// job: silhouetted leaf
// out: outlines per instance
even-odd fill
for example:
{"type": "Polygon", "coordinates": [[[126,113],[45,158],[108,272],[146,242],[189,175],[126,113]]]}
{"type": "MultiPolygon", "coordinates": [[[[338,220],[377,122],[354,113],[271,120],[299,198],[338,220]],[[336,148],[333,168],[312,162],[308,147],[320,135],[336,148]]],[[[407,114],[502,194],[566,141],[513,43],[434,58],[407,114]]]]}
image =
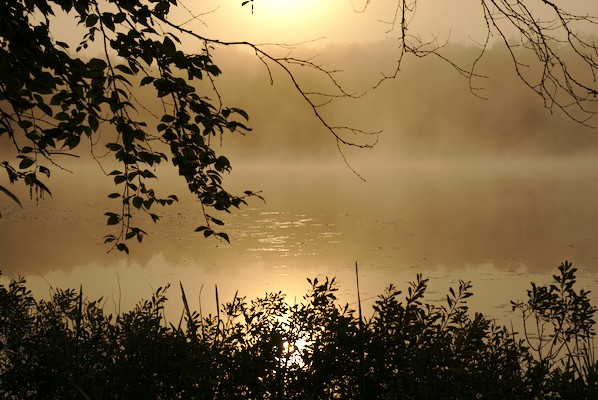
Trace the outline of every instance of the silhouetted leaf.
{"type": "Polygon", "coordinates": [[[226,240],[226,242],[230,243],[229,236],[225,233],[219,232],[221,233],[216,233],[215,236],[218,236],[225,240],[226,240]]]}
{"type": "Polygon", "coordinates": [[[115,69],[117,69],[124,73],[131,75],[133,75],[133,71],[128,67],[124,65],[120,64],[115,67],[115,69]]]}
{"type": "Polygon", "coordinates": [[[142,86],[152,83],[155,79],[155,78],[150,76],[146,76],[144,77],[143,77],[140,83],[141,87],[142,86]]]}
{"type": "Polygon", "coordinates": [[[92,70],[98,71],[102,71],[107,67],[107,63],[104,60],[96,58],[92,58],[88,63],[88,67],[92,70]]]}
{"type": "Polygon", "coordinates": [[[115,14],[113,20],[115,24],[119,24],[125,21],[126,19],[126,14],[123,12],[115,14]]]}
{"type": "Polygon", "coordinates": [[[167,36],[165,36],[163,41],[162,48],[163,52],[167,55],[173,57],[175,57],[174,56],[176,52],[176,47],[173,41],[167,36]]]}
{"type": "Polygon", "coordinates": [[[33,165],[36,162],[32,159],[28,158],[24,158],[20,161],[19,166],[19,168],[22,169],[26,169],[33,165]]]}
{"type": "Polygon", "coordinates": [[[97,131],[99,128],[99,122],[97,118],[93,115],[89,115],[88,118],[89,127],[91,128],[93,132],[97,132],[97,131]]]}
{"type": "Polygon", "coordinates": [[[108,217],[107,221],[107,225],[115,225],[119,223],[120,221],[120,217],[117,215],[113,213],[106,213],[105,215],[109,216],[108,217]]]}
{"type": "Polygon", "coordinates": [[[140,209],[143,205],[143,199],[140,197],[137,196],[133,198],[132,203],[135,208],[140,209]]]}
{"type": "Polygon", "coordinates": [[[94,26],[98,22],[99,18],[96,14],[91,14],[87,16],[86,21],[86,27],[90,27],[94,26]]]}
{"type": "Polygon", "coordinates": [[[43,166],[39,166],[38,171],[39,169],[39,172],[44,174],[48,177],[50,177],[50,171],[47,167],[43,166]]]}
{"type": "Polygon", "coordinates": [[[124,252],[128,255],[129,254],[129,250],[127,246],[123,243],[118,243],[116,247],[119,251],[124,252]]]}
{"type": "Polygon", "coordinates": [[[0,185],[0,191],[4,193],[15,202],[22,208],[22,205],[18,198],[11,192],[4,187],[0,185]]]}
{"type": "Polygon", "coordinates": [[[47,115],[51,117],[52,117],[53,113],[51,107],[46,104],[42,102],[39,102],[36,104],[39,109],[47,115]]]}

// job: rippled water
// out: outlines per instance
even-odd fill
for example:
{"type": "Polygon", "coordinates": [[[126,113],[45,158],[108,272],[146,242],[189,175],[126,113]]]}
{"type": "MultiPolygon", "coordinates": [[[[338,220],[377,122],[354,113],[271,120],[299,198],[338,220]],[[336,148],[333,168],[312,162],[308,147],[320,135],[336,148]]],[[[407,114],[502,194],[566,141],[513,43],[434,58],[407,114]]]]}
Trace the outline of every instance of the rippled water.
{"type": "MultiPolygon", "coordinates": [[[[93,177],[54,189],[54,198],[21,209],[3,202],[0,223],[0,268],[6,276],[25,275],[38,295],[47,295],[49,287],[83,287],[90,298],[104,296],[108,309],[116,311],[130,308],[140,298],[150,296],[152,289],[171,282],[170,298],[179,299],[179,280],[195,304],[213,312],[215,284],[223,301],[230,300],[236,291],[251,298],[269,291],[281,290],[297,301],[307,288],[306,277],[337,276],[342,301],[356,302],[355,263],[359,264],[361,296],[368,305],[391,282],[403,288],[420,272],[430,279],[429,299],[436,301],[461,279],[473,281],[472,308],[501,319],[509,318],[509,300],[523,298],[531,280],[547,284],[559,263],[567,259],[579,267],[580,282],[585,289],[595,289],[598,283],[598,170],[556,163],[521,165],[509,163],[489,166],[441,165],[388,168],[362,168],[368,181],[363,183],[346,169],[331,166],[305,167],[244,166],[231,177],[234,188],[262,190],[268,203],[252,200],[249,206],[224,217],[233,244],[203,239],[192,231],[202,222],[195,203],[181,195],[182,203],[165,211],[159,224],[146,223],[150,236],[141,246],[132,246],[130,258],[106,250],[101,239],[107,232],[103,215],[108,203],[98,200],[97,194],[111,192],[93,177]]],[[[176,299],[168,312],[177,316],[179,303],[176,299]]]]}

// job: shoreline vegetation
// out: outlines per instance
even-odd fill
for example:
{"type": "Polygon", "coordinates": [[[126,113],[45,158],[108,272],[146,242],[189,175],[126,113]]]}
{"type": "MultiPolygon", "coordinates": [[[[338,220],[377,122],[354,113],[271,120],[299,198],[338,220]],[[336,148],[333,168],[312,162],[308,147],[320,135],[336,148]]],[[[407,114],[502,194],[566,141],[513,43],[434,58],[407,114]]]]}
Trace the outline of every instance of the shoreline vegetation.
{"type": "Polygon", "coordinates": [[[184,310],[178,323],[167,323],[163,312],[168,287],[158,288],[150,299],[141,301],[133,310],[117,315],[103,313],[102,300],[90,301],[82,291],[56,289],[49,301],[34,299],[22,278],[0,286],[0,399],[446,399],[598,399],[598,368],[593,345],[596,306],[591,305],[586,291],[576,289],[576,269],[567,260],[561,264],[549,285],[531,285],[525,302],[511,302],[513,314],[523,322],[521,332],[499,325],[479,313],[472,315],[467,306],[473,284],[460,280],[458,288],[450,288],[442,305],[432,305],[425,301],[428,280],[419,275],[403,290],[391,284],[376,300],[370,317],[364,318],[360,302],[355,310],[337,301],[335,279],[307,279],[311,286],[299,304],[289,304],[281,291],[250,300],[236,294],[231,302],[221,304],[214,316],[190,309],[181,283],[184,310]]]}

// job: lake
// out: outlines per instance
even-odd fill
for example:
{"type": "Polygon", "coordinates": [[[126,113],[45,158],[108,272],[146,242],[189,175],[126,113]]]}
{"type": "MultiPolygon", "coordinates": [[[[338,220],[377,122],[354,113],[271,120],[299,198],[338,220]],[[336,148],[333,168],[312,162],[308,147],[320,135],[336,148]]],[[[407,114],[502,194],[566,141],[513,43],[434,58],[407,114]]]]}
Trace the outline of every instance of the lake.
{"type": "Polygon", "coordinates": [[[431,279],[427,299],[437,301],[462,279],[472,281],[474,296],[469,300],[472,309],[507,323],[511,317],[509,300],[523,299],[531,281],[548,284],[559,263],[567,259],[577,266],[580,288],[592,290],[594,305],[598,303],[598,169],[593,161],[552,160],[506,161],[445,161],[387,164],[363,163],[355,166],[366,179],[364,183],[341,163],[290,162],[286,165],[238,161],[229,182],[234,190],[262,190],[267,203],[252,199],[247,207],[224,217],[231,245],[193,232],[203,222],[195,201],[181,194],[179,179],[167,174],[162,186],[180,196],[181,203],[164,210],[159,224],[143,221],[150,236],[139,246],[132,244],[130,257],[114,252],[108,254],[102,238],[108,232],[103,215],[110,203],[103,197],[112,191],[108,180],[92,167],[67,181],[59,173],[52,187],[53,197],[38,202],[27,201],[22,210],[3,197],[0,204],[0,266],[5,278],[24,275],[37,297],[47,297],[51,287],[82,287],[90,300],[104,295],[105,307],[110,313],[128,310],[140,299],[150,297],[153,289],[171,282],[167,317],[178,320],[180,313],[180,281],[193,308],[202,307],[203,313],[214,312],[214,289],[217,284],[220,301],[231,301],[236,291],[251,298],[280,289],[289,296],[289,302],[299,301],[308,287],[306,277],[338,277],[340,300],[356,305],[355,262],[359,265],[361,296],[367,308],[390,282],[405,290],[418,272],[431,279]]]}

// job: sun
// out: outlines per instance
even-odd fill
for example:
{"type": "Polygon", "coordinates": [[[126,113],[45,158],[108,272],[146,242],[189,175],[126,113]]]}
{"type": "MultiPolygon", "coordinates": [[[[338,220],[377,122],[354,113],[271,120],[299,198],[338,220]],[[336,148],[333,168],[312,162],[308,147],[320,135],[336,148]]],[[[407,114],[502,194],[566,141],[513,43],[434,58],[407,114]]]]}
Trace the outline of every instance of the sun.
{"type": "Polygon", "coordinates": [[[181,21],[185,23],[187,28],[202,34],[207,37],[214,37],[224,41],[246,41],[254,43],[262,43],[295,44],[328,38],[341,28],[354,25],[343,23],[347,13],[355,14],[350,4],[342,0],[207,0],[200,2],[189,0],[180,0],[186,7],[178,7],[181,21]]]}
{"type": "Polygon", "coordinates": [[[244,0],[242,4],[246,7],[251,7],[254,13],[262,13],[274,16],[288,16],[292,15],[299,16],[299,15],[313,10],[316,4],[316,0],[244,0]]]}
{"type": "Polygon", "coordinates": [[[330,26],[330,21],[326,21],[326,12],[329,8],[320,0],[243,0],[241,7],[246,14],[241,19],[248,29],[244,32],[249,31],[280,39],[284,41],[290,40],[292,41],[312,38],[316,36],[323,36],[320,32],[323,28],[330,26]]]}

